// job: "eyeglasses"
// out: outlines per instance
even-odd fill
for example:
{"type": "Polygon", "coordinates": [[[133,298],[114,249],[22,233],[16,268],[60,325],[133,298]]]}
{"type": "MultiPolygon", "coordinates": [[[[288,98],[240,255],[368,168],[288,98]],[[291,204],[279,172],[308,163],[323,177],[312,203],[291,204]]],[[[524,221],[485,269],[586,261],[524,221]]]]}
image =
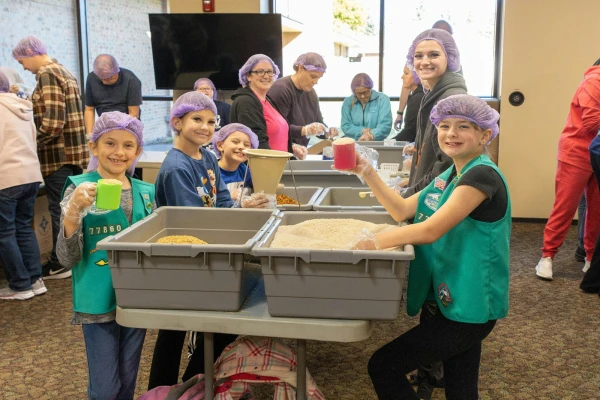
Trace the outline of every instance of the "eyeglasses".
{"type": "Polygon", "coordinates": [[[212,91],[212,88],[210,87],[199,87],[195,90],[197,91],[204,92],[208,92],[212,91]]]}
{"type": "Polygon", "coordinates": [[[262,69],[258,70],[250,71],[250,73],[253,73],[260,77],[264,77],[265,75],[265,73],[268,77],[272,77],[274,75],[274,71],[272,70],[263,70],[262,69]]]}
{"type": "Polygon", "coordinates": [[[369,97],[371,93],[371,90],[366,90],[368,91],[355,92],[355,95],[358,97],[369,97]]]}

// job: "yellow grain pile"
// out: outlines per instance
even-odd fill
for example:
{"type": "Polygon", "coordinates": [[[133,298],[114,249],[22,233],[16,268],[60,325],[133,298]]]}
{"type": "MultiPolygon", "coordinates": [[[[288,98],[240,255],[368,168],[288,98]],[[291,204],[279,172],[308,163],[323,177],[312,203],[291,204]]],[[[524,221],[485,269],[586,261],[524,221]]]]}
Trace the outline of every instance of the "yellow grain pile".
{"type": "Polygon", "coordinates": [[[195,237],[187,235],[168,235],[170,236],[165,236],[159,239],[156,243],[167,244],[207,244],[207,242],[195,237]]]}
{"type": "Polygon", "coordinates": [[[378,224],[352,219],[311,219],[295,225],[281,226],[278,228],[270,247],[275,248],[321,249],[338,250],[348,249],[356,240],[359,234],[363,228],[375,234],[397,227],[395,225],[385,224],[378,224]]]}
{"type": "Polygon", "coordinates": [[[277,194],[276,197],[278,206],[279,205],[298,205],[298,202],[294,199],[284,194],[277,194]]]}

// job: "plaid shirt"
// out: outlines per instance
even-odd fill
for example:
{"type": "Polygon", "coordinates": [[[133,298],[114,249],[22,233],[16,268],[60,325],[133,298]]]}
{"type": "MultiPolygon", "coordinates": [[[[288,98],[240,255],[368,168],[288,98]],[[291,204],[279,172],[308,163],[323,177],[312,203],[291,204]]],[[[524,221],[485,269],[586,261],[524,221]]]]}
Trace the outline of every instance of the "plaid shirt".
{"type": "Polygon", "coordinates": [[[54,59],[42,66],[36,75],[37,84],[32,95],[35,123],[37,130],[38,155],[41,166],[41,172],[44,177],[48,176],[66,164],[78,166],[85,170],[89,161],[89,154],[86,140],[82,104],[80,97],[78,85],[75,77],[54,59]]]}

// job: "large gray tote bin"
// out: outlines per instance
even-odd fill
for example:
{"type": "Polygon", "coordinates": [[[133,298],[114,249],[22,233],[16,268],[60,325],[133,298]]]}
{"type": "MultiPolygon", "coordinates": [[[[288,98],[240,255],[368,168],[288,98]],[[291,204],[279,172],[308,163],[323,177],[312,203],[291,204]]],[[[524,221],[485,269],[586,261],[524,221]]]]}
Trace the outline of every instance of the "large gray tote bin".
{"type": "Polygon", "coordinates": [[[319,197],[323,189],[320,187],[285,187],[277,192],[285,195],[299,202],[299,205],[295,205],[291,204],[287,205],[283,205],[277,204],[277,209],[285,211],[308,211],[313,209],[313,205],[319,197]]]}
{"type": "Polygon", "coordinates": [[[316,211],[378,211],[382,212],[386,210],[378,201],[375,197],[371,197],[368,193],[364,198],[359,197],[359,192],[365,191],[365,188],[350,188],[335,187],[324,189],[312,208],[316,211]]]}
{"type": "Polygon", "coordinates": [[[287,186],[294,186],[295,183],[298,187],[365,187],[359,178],[354,175],[343,174],[331,168],[333,164],[333,160],[290,160],[286,165],[280,182],[287,186]]]}
{"type": "Polygon", "coordinates": [[[407,265],[414,257],[413,245],[405,245],[402,250],[384,251],[321,250],[291,248],[285,249],[269,247],[278,228],[284,225],[293,225],[311,219],[332,218],[336,219],[349,218],[376,223],[397,224],[388,213],[370,212],[301,212],[282,212],[277,220],[267,233],[252,249],[252,254],[261,258],[262,269],[265,285],[269,314],[273,316],[352,319],[393,319],[398,318],[407,265]]]}
{"type": "Polygon", "coordinates": [[[238,310],[260,275],[258,271],[244,268],[244,257],[276,220],[277,210],[205,208],[195,207],[162,207],[145,219],[140,221],[117,234],[99,242],[96,248],[107,251],[117,303],[123,308],[234,311],[238,310]],[[194,236],[209,243],[205,245],[177,244],[157,244],[157,239],[169,235],[187,235],[194,236]]]}
{"type": "Polygon", "coordinates": [[[383,141],[366,141],[362,142],[358,142],[358,144],[367,147],[372,148],[379,153],[378,164],[379,166],[383,163],[400,163],[400,169],[402,169],[403,157],[402,153],[405,145],[408,143],[404,141],[397,141],[396,145],[390,146],[385,146],[383,141]]]}

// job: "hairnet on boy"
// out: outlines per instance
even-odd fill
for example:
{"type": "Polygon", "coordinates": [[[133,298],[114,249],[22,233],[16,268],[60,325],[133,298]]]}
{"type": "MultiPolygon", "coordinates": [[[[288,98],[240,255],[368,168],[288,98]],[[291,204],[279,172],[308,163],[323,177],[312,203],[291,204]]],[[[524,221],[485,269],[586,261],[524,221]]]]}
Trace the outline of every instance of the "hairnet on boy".
{"type": "Polygon", "coordinates": [[[411,70],[414,69],[414,56],[417,45],[422,41],[427,40],[433,40],[439,43],[443,50],[446,56],[448,65],[447,67],[448,71],[455,72],[459,71],[461,67],[459,51],[452,35],[446,31],[441,29],[428,29],[417,36],[412,43],[407,54],[407,64],[411,70]]]}
{"type": "Polygon", "coordinates": [[[120,72],[120,69],[117,61],[112,55],[106,54],[102,54],[97,56],[94,62],[93,67],[93,72],[101,79],[107,79],[111,77],[120,72]]]}
{"type": "MultiPolygon", "coordinates": [[[[138,119],[127,114],[118,111],[104,112],[96,121],[93,128],[90,140],[95,143],[102,135],[108,132],[118,130],[124,130],[133,134],[137,141],[138,147],[143,148],[144,143],[143,138],[143,131],[144,127],[142,122],[138,119]]],[[[87,169],[88,171],[92,171],[98,168],[98,159],[92,153],[87,169]]],[[[133,176],[134,172],[139,156],[134,161],[128,170],[129,175],[133,176]]]]}
{"type": "Polygon", "coordinates": [[[38,55],[42,55],[47,54],[46,48],[44,44],[37,38],[33,36],[27,36],[19,41],[18,43],[12,51],[12,55],[14,59],[19,60],[19,59],[32,57],[38,55]]]}
{"type": "Polygon", "coordinates": [[[351,89],[353,93],[358,87],[364,87],[370,89],[374,88],[374,84],[372,80],[368,74],[364,73],[357,73],[359,74],[355,75],[351,82],[351,89]]]}
{"type": "Polygon", "coordinates": [[[441,121],[447,118],[458,118],[467,120],[478,126],[484,130],[490,129],[492,134],[488,144],[499,134],[499,128],[498,123],[500,115],[483,100],[475,96],[464,94],[459,94],[450,96],[438,102],[433,108],[430,114],[430,120],[435,126],[439,125],[441,121]]]}
{"type": "Polygon", "coordinates": [[[217,143],[225,141],[226,138],[233,133],[238,131],[246,134],[250,139],[251,144],[251,148],[255,149],[258,148],[259,142],[257,135],[249,128],[243,124],[237,123],[230,123],[214,133],[212,140],[213,146],[213,150],[218,158],[221,158],[221,152],[217,147],[217,143]]]}
{"type": "Polygon", "coordinates": [[[209,85],[212,89],[213,93],[212,98],[214,100],[216,100],[217,95],[217,91],[215,86],[211,79],[205,78],[199,78],[194,84],[194,91],[196,91],[200,85],[205,84],[209,85]]]}
{"type": "Polygon", "coordinates": [[[238,76],[240,84],[244,87],[248,85],[247,74],[259,63],[264,61],[269,62],[272,66],[274,73],[273,79],[276,80],[280,73],[279,67],[275,64],[271,58],[263,54],[256,54],[251,56],[247,61],[239,70],[238,76]]]}
{"type": "Polygon", "coordinates": [[[173,126],[172,119],[175,117],[182,117],[189,112],[207,110],[212,111],[216,117],[217,113],[216,106],[212,99],[200,92],[192,91],[184,94],[177,99],[173,105],[170,115],[170,124],[173,131],[177,132],[177,129],[173,126]]]}
{"type": "Polygon", "coordinates": [[[294,71],[298,71],[299,65],[302,65],[306,70],[311,71],[315,71],[325,73],[327,68],[325,61],[322,56],[316,53],[312,52],[308,52],[299,56],[294,63],[293,67],[294,71]]]}
{"type": "Polygon", "coordinates": [[[0,71],[0,93],[6,93],[9,91],[10,85],[8,79],[4,73],[0,71]]]}

